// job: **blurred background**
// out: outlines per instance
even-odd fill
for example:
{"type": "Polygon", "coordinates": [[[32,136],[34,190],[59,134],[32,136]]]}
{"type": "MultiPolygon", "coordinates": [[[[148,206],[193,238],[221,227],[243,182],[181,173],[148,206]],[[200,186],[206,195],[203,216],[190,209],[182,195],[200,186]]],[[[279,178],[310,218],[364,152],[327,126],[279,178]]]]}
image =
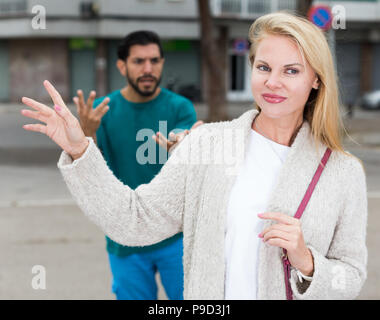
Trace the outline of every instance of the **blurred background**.
{"type": "MultiPolygon", "coordinates": [[[[199,119],[214,121],[235,118],[251,108],[253,101],[250,86],[250,67],[248,61],[248,29],[256,17],[282,9],[306,15],[314,5],[328,5],[339,16],[338,27],[327,29],[326,34],[333,52],[339,79],[343,118],[350,137],[345,140],[346,148],[363,160],[367,174],[369,209],[369,219],[367,240],[369,249],[368,278],[359,299],[380,299],[380,259],[377,254],[380,243],[380,104],[380,0],[356,1],[248,0],[209,0],[206,12],[199,7],[201,0],[0,0],[0,250],[2,257],[0,264],[0,299],[113,299],[110,289],[111,281],[103,234],[85,218],[72,200],[56,167],[60,151],[46,136],[23,132],[22,125],[29,122],[20,115],[22,95],[51,103],[42,83],[46,78],[53,83],[75,114],[72,98],[80,88],[87,95],[93,89],[100,96],[125,86],[125,80],[115,67],[117,43],[128,33],[142,29],[155,31],[162,39],[165,58],[163,77],[161,85],[193,100],[199,119]],[[32,270],[35,265],[43,266],[46,273],[46,288],[34,289],[31,282],[36,275],[32,270]],[[216,83],[220,88],[216,97],[207,93],[216,83]],[[222,71],[220,79],[216,79],[213,71],[216,67],[222,71]],[[211,53],[217,67],[206,62],[211,53]]],[[[165,299],[165,292],[160,288],[160,298],[165,299]]]]}

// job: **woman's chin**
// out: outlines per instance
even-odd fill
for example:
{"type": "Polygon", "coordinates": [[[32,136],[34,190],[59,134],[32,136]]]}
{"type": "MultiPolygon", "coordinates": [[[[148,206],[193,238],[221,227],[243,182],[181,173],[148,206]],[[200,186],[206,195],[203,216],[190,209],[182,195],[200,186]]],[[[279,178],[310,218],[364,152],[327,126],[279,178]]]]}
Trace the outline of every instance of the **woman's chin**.
{"type": "Polygon", "coordinates": [[[276,119],[288,116],[288,115],[292,113],[287,112],[284,112],[285,110],[279,106],[273,107],[274,106],[267,107],[269,106],[265,106],[261,107],[261,114],[265,116],[266,117],[276,119]]]}

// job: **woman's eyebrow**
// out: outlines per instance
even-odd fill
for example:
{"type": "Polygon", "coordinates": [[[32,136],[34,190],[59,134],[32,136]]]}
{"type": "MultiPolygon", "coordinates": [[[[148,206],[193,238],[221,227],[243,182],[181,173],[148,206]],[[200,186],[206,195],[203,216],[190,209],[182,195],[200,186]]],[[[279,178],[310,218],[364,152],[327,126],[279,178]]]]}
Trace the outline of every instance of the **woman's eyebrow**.
{"type": "Polygon", "coordinates": [[[302,67],[304,67],[303,64],[299,63],[294,63],[290,64],[284,65],[284,67],[288,67],[296,65],[298,65],[302,67]]]}
{"type": "MultiPolygon", "coordinates": [[[[303,64],[299,63],[290,63],[292,64],[288,64],[284,65],[284,67],[288,67],[298,65],[302,67],[304,67],[303,64]]],[[[267,65],[269,65],[266,61],[262,60],[257,60],[257,62],[259,62],[263,63],[267,65]]]]}

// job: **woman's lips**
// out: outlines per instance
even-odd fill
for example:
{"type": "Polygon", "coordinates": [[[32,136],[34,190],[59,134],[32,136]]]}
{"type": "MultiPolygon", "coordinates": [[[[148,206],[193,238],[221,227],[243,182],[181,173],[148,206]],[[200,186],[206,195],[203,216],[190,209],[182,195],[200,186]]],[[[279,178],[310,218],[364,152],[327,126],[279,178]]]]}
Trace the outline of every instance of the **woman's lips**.
{"type": "Polygon", "coordinates": [[[268,94],[264,94],[261,96],[265,99],[264,100],[270,103],[280,103],[284,101],[285,99],[286,101],[286,97],[278,96],[279,95],[268,94]]]}

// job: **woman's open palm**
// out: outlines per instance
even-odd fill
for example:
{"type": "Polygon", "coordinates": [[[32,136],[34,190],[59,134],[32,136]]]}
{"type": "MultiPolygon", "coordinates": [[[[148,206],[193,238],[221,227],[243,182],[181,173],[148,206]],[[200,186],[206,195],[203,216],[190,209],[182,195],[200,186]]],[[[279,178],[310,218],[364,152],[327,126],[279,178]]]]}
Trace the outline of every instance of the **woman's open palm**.
{"type": "Polygon", "coordinates": [[[44,85],[55,105],[53,109],[32,99],[25,97],[22,98],[22,102],[26,105],[36,110],[36,111],[25,109],[21,110],[21,114],[27,117],[38,120],[45,124],[32,124],[24,125],[23,128],[29,131],[41,132],[46,135],[75,159],[76,158],[83,154],[87,147],[88,141],[85,136],[79,122],[66,106],[60,95],[50,82],[48,80],[44,81],[44,85]]]}

